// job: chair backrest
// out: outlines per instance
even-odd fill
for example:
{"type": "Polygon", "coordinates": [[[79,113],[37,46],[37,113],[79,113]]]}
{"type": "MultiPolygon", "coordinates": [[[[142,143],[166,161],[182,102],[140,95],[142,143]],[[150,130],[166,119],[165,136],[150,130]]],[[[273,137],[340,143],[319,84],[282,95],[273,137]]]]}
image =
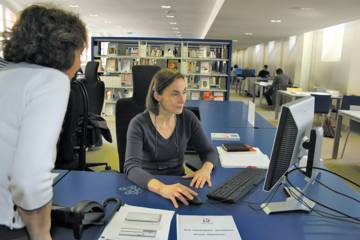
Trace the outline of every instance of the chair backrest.
{"type": "Polygon", "coordinates": [[[85,73],[85,78],[83,81],[84,84],[88,94],[89,106],[89,112],[92,113],[100,115],[104,103],[105,91],[105,87],[104,82],[102,82],[99,78],[98,74],[98,70],[99,62],[93,61],[91,61],[86,64],[85,73]]]}
{"type": "Polygon", "coordinates": [[[331,106],[331,95],[329,94],[312,94],[313,97],[314,95],[315,100],[314,113],[326,114],[329,113],[331,106]]]}
{"type": "Polygon", "coordinates": [[[122,98],[117,101],[116,106],[116,112],[115,116],[116,120],[116,132],[118,152],[120,172],[123,172],[123,167],[125,159],[126,141],[126,137],[128,126],[132,118],[145,110],[145,102],[148,89],[151,81],[156,72],[160,71],[160,67],[156,66],[144,65],[137,65],[132,67],[133,83],[133,96],[130,98],[122,98]]]}
{"type": "Polygon", "coordinates": [[[69,97],[68,105],[63,124],[61,133],[58,141],[57,148],[57,156],[55,164],[55,169],[66,169],[71,170],[80,168],[80,157],[83,157],[77,147],[79,146],[81,134],[77,131],[79,118],[84,115],[86,106],[86,96],[84,96],[80,86],[77,80],[71,82],[71,89],[69,97]]]}
{"type": "MultiPolygon", "coordinates": [[[[360,96],[356,96],[344,95],[343,98],[341,106],[342,111],[343,110],[350,110],[350,107],[353,106],[360,106],[360,96]]],[[[355,132],[360,133],[360,123],[354,121],[350,121],[349,124],[350,129],[355,132]]]]}

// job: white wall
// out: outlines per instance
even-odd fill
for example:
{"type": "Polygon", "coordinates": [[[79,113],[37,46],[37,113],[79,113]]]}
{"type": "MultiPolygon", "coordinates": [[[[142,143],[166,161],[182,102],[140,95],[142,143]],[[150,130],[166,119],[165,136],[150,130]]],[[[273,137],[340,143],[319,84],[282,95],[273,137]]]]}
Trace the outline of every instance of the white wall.
{"type": "Polygon", "coordinates": [[[268,47],[272,44],[266,43],[261,44],[261,53],[254,55],[256,45],[237,52],[244,54],[243,62],[239,65],[250,68],[255,68],[258,72],[264,63],[269,65],[270,72],[273,74],[274,70],[279,67],[283,68],[284,72],[294,79],[295,84],[306,90],[310,90],[315,87],[338,90],[345,94],[351,94],[360,95],[360,49],[359,45],[360,41],[360,20],[347,23],[344,26],[342,50],[341,58],[335,62],[326,62],[321,60],[323,41],[323,29],[310,32],[296,36],[296,42],[292,49],[289,48],[289,39],[274,42],[271,52],[268,47]]]}

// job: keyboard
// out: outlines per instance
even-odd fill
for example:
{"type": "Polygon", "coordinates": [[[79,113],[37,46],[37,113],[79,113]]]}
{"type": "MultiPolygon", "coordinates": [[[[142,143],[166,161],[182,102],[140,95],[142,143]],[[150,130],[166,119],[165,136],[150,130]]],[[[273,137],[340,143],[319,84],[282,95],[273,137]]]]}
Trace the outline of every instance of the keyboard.
{"type": "Polygon", "coordinates": [[[266,170],[262,169],[246,168],[233,176],[206,196],[211,199],[223,202],[235,203],[236,202],[243,197],[252,189],[258,184],[265,178],[266,170]]]}

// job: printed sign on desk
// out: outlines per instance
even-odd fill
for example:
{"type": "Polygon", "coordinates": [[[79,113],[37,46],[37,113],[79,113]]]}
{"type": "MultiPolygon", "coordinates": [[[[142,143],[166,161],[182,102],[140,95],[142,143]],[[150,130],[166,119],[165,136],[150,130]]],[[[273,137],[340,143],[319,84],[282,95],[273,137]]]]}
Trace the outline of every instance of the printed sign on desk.
{"type": "Polygon", "coordinates": [[[248,120],[249,124],[253,126],[254,128],[255,124],[255,105],[252,101],[248,101],[248,120]]]}

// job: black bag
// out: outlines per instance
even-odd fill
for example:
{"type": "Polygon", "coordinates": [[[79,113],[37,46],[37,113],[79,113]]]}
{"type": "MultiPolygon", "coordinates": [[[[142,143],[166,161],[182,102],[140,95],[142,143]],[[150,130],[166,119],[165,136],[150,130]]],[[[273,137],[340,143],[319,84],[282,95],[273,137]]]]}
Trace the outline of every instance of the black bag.
{"type": "Polygon", "coordinates": [[[324,133],[324,137],[334,138],[335,136],[335,131],[332,125],[331,126],[331,122],[330,118],[326,118],[324,123],[323,126],[324,133]]]}

